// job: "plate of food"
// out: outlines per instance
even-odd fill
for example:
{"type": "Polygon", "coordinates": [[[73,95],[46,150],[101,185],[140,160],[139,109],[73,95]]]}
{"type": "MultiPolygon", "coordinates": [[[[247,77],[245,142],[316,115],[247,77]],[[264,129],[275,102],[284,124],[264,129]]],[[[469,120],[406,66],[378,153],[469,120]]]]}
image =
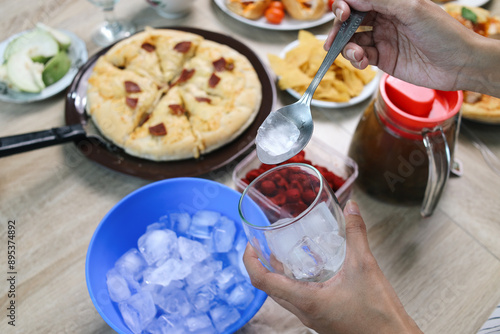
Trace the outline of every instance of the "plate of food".
{"type": "Polygon", "coordinates": [[[88,57],[85,43],[72,32],[53,28],[39,23],[35,29],[27,30],[15,35],[0,43],[0,101],[16,103],[25,103],[43,100],[60,92],[70,85],[80,66],[86,62],[88,57]]]}
{"type": "MultiPolygon", "coordinates": [[[[460,22],[465,26],[479,34],[486,37],[500,39],[500,17],[494,16],[487,10],[483,8],[469,6],[454,2],[447,4],[443,7],[449,14],[460,22]]],[[[479,122],[493,124],[500,124],[500,99],[486,94],[468,91],[464,91],[464,98],[462,106],[462,116],[466,119],[479,122]]],[[[488,86],[487,78],[485,78],[485,86],[488,86]]]]}
{"type": "Polygon", "coordinates": [[[156,180],[184,176],[197,176],[211,172],[229,163],[250,149],[253,145],[258,128],[273,108],[275,96],[275,89],[266,68],[255,53],[244,44],[229,36],[199,29],[185,27],[146,28],[145,30],[102,50],[90,58],[81,68],[70,87],[67,95],[65,115],[67,124],[95,125],[103,139],[99,140],[93,137],[78,138],[76,145],[88,158],[116,171],[150,180],[156,180]]]}
{"type": "MultiPolygon", "coordinates": [[[[326,53],[323,46],[326,35],[314,35],[309,32],[300,30],[297,40],[286,46],[279,55],[268,54],[268,58],[272,69],[278,77],[278,85],[280,89],[285,90],[297,99],[301,97],[309,85],[323,60],[326,53]]],[[[380,72],[375,66],[370,66],[363,71],[355,68],[340,54],[323,78],[315,92],[311,105],[324,108],[339,108],[354,105],[368,98],[376,91],[380,76],[380,72]]]]}
{"type": "Polygon", "coordinates": [[[330,1],[322,0],[310,0],[306,1],[290,0],[277,1],[271,0],[254,0],[250,1],[238,0],[214,0],[216,5],[224,12],[235,19],[246,24],[260,28],[272,30],[279,30],[288,31],[312,28],[334,20],[335,16],[328,8],[330,1]],[[266,15],[266,9],[270,10],[266,15]]]}

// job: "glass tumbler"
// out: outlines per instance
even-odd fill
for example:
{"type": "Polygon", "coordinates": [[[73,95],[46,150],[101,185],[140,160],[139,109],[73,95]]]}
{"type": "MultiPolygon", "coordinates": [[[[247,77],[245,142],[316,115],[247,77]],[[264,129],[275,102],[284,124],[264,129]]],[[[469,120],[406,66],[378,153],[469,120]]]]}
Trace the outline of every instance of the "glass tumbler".
{"type": "Polygon", "coordinates": [[[87,0],[96,6],[101,8],[105,17],[105,21],[92,33],[92,38],[95,43],[100,46],[107,46],[119,40],[130,36],[136,32],[135,26],[131,23],[123,20],[119,20],[115,17],[114,10],[115,5],[117,4],[119,0],[87,0]]]}
{"type": "Polygon", "coordinates": [[[340,206],[334,193],[319,171],[309,164],[291,163],[275,167],[260,175],[247,186],[239,201],[239,212],[245,233],[264,266],[271,271],[302,281],[323,282],[334,276],[341,268],[345,258],[346,247],[345,238],[345,220],[340,206]]]}

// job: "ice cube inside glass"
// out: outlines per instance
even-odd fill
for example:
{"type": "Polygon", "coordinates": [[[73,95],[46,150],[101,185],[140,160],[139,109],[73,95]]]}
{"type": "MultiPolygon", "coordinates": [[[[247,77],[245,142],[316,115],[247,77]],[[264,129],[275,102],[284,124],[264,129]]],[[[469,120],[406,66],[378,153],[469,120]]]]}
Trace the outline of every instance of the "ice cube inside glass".
{"type": "Polygon", "coordinates": [[[290,278],[304,281],[323,282],[334,276],[341,268],[345,258],[345,220],[340,206],[334,193],[319,171],[311,165],[297,163],[279,165],[262,174],[247,186],[239,200],[239,212],[245,233],[264,266],[271,271],[283,274],[290,278]]]}

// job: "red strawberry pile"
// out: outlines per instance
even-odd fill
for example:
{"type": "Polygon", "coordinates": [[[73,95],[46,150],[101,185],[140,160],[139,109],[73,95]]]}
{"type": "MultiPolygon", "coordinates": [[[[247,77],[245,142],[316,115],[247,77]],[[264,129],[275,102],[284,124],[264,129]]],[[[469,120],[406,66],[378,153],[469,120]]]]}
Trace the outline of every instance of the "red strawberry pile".
{"type": "MultiPolygon", "coordinates": [[[[306,174],[298,168],[288,168],[261,180],[256,186],[258,190],[275,204],[295,216],[307,208],[314,200],[319,190],[319,180],[311,180],[311,176],[306,174]]],[[[305,152],[301,151],[299,154],[280,164],[274,165],[261,164],[258,168],[249,171],[242,180],[247,185],[263,173],[279,165],[290,163],[302,163],[311,165],[318,169],[332,189],[336,192],[346,181],[323,166],[313,164],[310,160],[305,159],[305,152]]]]}

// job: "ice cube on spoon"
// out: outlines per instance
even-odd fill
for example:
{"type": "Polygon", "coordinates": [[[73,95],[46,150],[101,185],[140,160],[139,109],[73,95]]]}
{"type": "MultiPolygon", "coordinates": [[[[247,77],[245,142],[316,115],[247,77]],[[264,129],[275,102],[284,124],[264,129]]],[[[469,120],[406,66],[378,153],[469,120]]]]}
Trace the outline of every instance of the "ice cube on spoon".
{"type": "MultiPolygon", "coordinates": [[[[269,118],[262,124],[258,131],[256,140],[259,157],[264,156],[274,157],[276,159],[281,159],[281,157],[289,152],[297,141],[300,135],[300,131],[295,124],[286,117],[279,113],[276,113],[275,117],[269,118]]],[[[270,159],[263,158],[266,161],[270,159]]]]}

